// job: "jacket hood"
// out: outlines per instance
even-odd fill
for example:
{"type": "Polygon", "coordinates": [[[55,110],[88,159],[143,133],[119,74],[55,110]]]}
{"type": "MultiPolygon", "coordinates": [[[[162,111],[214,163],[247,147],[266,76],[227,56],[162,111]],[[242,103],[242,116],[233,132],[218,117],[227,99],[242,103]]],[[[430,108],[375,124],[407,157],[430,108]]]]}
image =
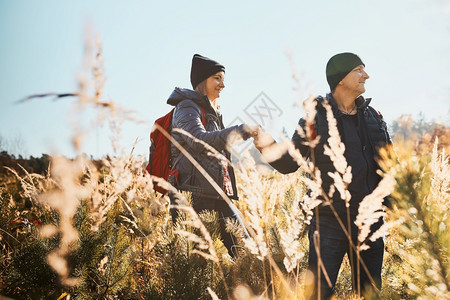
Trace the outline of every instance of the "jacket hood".
{"type": "Polygon", "coordinates": [[[363,96],[359,96],[355,101],[358,108],[359,109],[365,110],[369,105],[372,99],[373,98],[364,98],[363,96]]]}
{"type": "Polygon", "coordinates": [[[193,90],[176,87],[169,97],[167,101],[167,104],[174,106],[175,106],[180,102],[184,100],[189,99],[204,107],[207,107],[211,105],[210,102],[206,96],[201,95],[193,90]]]}

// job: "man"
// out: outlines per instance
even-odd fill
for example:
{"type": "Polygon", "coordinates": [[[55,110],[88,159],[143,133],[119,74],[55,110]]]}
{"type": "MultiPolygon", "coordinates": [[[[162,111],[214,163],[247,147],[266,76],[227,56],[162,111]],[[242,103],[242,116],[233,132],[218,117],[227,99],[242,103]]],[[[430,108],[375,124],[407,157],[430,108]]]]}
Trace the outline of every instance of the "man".
{"type": "MultiPolygon", "coordinates": [[[[306,138],[295,131],[291,141],[305,159],[312,159],[321,174],[323,194],[332,195],[328,202],[322,197],[323,202],[314,213],[309,232],[309,267],[316,277],[316,298],[319,294],[317,287],[320,285],[320,298],[329,298],[333,294],[337,277],[344,256],[347,252],[352,268],[352,279],[354,291],[359,293],[372,289],[374,284],[378,291],[381,287],[381,273],[384,248],[383,237],[368,244],[370,249],[359,252],[365,266],[357,260],[357,256],[351,245],[357,245],[358,229],[354,223],[358,211],[358,207],[363,198],[374,190],[381,178],[377,173],[379,167],[376,161],[379,148],[391,143],[383,118],[369,104],[371,100],[361,96],[365,91],[365,81],[370,77],[365,70],[365,65],[359,57],[352,53],[341,53],[332,57],[328,62],[326,68],[326,76],[331,91],[325,98],[319,97],[313,100],[317,103],[313,129],[320,139],[315,147],[305,146],[306,138]],[[328,192],[335,181],[328,174],[336,171],[332,161],[328,155],[324,154],[324,146],[328,146],[329,130],[324,102],[328,102],[334,115],[341,140],[345,146],[344,157],[351,168],[352,182],[346,187],[350,193],[349,209],[336,187],[334,194],[328,192]],[[318,255],[322,261],[326,274],[325,276],[323,268],[318,271],[318,255]],[[351,244],[341,224],[352,237],[351,244]],[[340,223],[333,212],[332,206],[337,213],[340,223]],[[320,256],[316,251],[316,246],[320,251],[320,256]]],[[[287,152],[276,160],[269,163],[284,175],[295,171],[300,167],[287,152]]],[[[275,142],[271,137],[269,142],[263,138],[266,134],[260,131],[262,138],[255,138],[255,145],[263,154],[268,153],[275,142]]],[[[372,233],[384,223],[381,219],[371,227],[372,233]]],[[[306,121],[303,117],[298,123],[305,130],[306,121]]]]}

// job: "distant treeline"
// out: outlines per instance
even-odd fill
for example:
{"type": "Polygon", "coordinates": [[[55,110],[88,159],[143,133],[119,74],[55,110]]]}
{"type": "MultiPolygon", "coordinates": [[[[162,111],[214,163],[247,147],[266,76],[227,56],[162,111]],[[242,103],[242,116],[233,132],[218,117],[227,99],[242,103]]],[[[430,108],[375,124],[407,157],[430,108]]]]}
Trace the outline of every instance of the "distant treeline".
{"type": "Polygon", "coordinates": [[[14,155],[10,154],[6,151],[2,151],[0,154],[0,175],[11,175],[11,172],[7,168],[13,169],[20,175],[25,175],[25,170],[29,173],[35,173],[45,175],[47,172],[51,158],[51,156],[44,154],[40,157],[35,157],[31,156],[28,158],[24,158],[20,155],[16,158],[14,155]]]}
{"type": "MultiPolygon", "coordinates": [[[[18,173],[20,176],[24,176],[26,173],[32,173],[44,175],[47,175],[51,161],[52,157],[47,154],[42,154],[41,157],[35,157],[31,156],[28,158],[23,158],[20,154],[17,158],[14,154],[10,154],[6,151],[0,151],[0,178],[3,178],[4,176],[8,177],[12,175],[11,171],[7,169],[11,169],[18,173]]],[[[103,161],[91,158],[90,160],[99,170],[103,165],[103,161]]]]}

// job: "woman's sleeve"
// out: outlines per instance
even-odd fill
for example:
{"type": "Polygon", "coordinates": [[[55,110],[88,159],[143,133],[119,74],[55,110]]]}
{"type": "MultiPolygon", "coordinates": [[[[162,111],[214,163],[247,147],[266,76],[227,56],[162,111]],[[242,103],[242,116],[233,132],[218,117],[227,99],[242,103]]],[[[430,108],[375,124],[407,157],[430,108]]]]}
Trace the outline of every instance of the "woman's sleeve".
{"type": "MultiPolygon", "coordinates": [[[[184,100],[178,104],[173,116],[174,120],[173,122],[174,126],[187,132],[197,139],[202,141],[213,147],[218,151],[225,150],[231,134],[240,134],[244,140],[248,139],[250,135],[245,125],[236,125],[222,130],[214,131],[206,131],[202,122],[202,112],[200,107],[191,100],[184,100]]],[[[205,146],[184,134],[181,134],[182,138],[185,140],[189,147],[195,151],[200,152],[205,149],[205,146]]]]}

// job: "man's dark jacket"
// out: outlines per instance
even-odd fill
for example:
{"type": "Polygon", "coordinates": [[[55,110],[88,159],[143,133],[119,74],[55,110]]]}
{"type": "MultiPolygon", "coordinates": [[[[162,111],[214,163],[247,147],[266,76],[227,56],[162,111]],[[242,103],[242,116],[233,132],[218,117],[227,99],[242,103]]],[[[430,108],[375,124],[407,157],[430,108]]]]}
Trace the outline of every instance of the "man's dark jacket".
{"type": "MultiPolygon", "coordinates": [[[[213,108],[208,98],[192,90],[186,89],[175,88],[167,101],[168,104],[176,107],[173,114],[172,129],[178,128],[187,132],[197,139],[202,141],[225,155],[227,159],[230,159],[230,154],[228,148],[232,134],[240,134],[243,139],[248,139],[249,135],[246,131],[244,125],[237,125],[225,129],[220,111],[213,108]],[[205,112],[206,123],[203,127],[202,120],[202,110],[200,106],[204,108],[205,112]]],[[[221,199],[221,197],[198,169],[173,145],[171,145],[172,169],[178,169],[178,188],[184,190],[192,192],[193,197],[217,199],[221,199]]],[[[206,171],[221,188],[223,187],[224,173],[224,169],[219,159],[215,156],[210,154],[203,144],[181,133],[172,131],[172,137],[184,148],[191,154],[194,158],[206,171]]],[[[228,165],[228,170],[232,184],[233,192],[231,199],[238,199],[235,176],[233,168],[228,165]]]]}
{"type": "MultiPolygon", "coordinates": [[[[327,94],[326,98],[332,109],[341,138],[346,148],[344,155],[348,163],[352,168],[352,182],[348,188],[351,195],[350,206],[350,213],[353,218],[357,215],[359,204],[364,197],[372,192],[382,178],[375,172],[379,169],[377,162],[379,148],[391,143],[386,124],[379,113],[369,106],[371,99],[365,99],[361,96],[355,100],[357,107],[356,124],[351,128],[351,117],[338,110],[337,105],[331,94],[327,94]],[[353,129],[348,130],[343,128],[353,129]]],[[[317,97],[317,113],[315,119],[315,130],[320,139],[318,144],[314,149],[315,164],[321,172],[322,186],[327,195],[334,180],[327,174],[330,172],[335,173],[335,168],[329,156],[324,154],[324,146],[328,144],[329,133],[328,128],[328,123],[322,97],[317,97]]],[[[270,163],[275,169],[285,174],[295,171],[300,167],[287,152],[279,159],[270,163]]],[[[307,146],[303,145],[304,139],[295,131],[292,140],[295,147],[300,150],[303,157],[311,158],[311,149],[307,146]]],[[[345,202],[341,198],[337,189],[332,198],[333,206],[341,217],[346,215],[345,202]]],[[[321,205],[319,209],[319,214],[333,216],[330,207],[321,205]]],[[[302,117],[299,122],[300,127],[305,128],[305,121],[302,117]]]]}

